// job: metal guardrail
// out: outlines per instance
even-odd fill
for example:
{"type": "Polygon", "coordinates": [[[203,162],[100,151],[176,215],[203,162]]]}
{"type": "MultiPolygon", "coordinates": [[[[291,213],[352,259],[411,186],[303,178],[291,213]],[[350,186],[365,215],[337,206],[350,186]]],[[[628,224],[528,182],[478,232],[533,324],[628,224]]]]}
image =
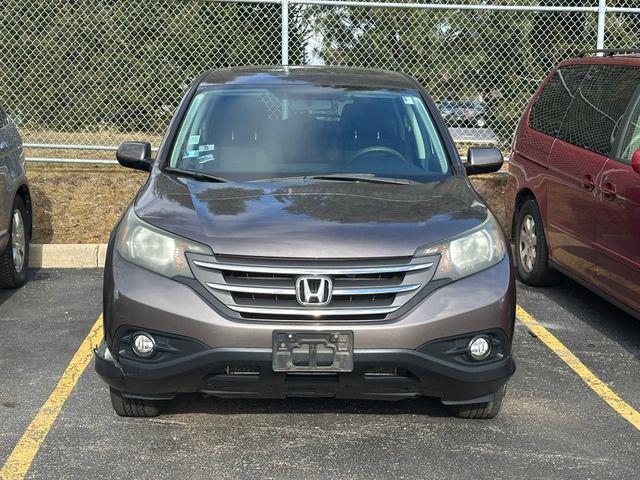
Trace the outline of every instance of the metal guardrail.
{"type": "Polygon", "coordinates": [[[51,157],[37,157],[27,156],[25,161],[36,163],[51,163],[74,164],[81,164],[90,165],[107,164],[112,165],[110,164],[118,165],[118,162],[115,160],[101,159],[91,159],[73,158],[51,157]]]}
{"type": "MultiPolygon", "coordinates": [[[[114,159],[73,158],[55,157],[27,156],[25,160],[35,163],[50,163],[83,164],[95,164],[118,165],[118,162],[114,159]]],[[[117,151],[118,146],[83,145],[53,144],[43,144],[25,143],[22,147],[33,149],[64,150],[91,151],[106,151],[113,152],[117,151]]],[[[152,151],[157,152],[158,148],[153,146],[152,151]]]]}
{"type": "Polygon", "coordinates": [[[41,149],[64,150],[76,150],[99,151],[116,151],[118,147],[116,146],[87,145],[61,144],[33,143],[24,143],[22,147],[29,148],[41,149]]]}
{"type": "MultiPolygon", "coordinates": [[[[27,156],[27,161],[38,163],[57,163],[80,164],[118,164],[117,160],[107,159],[77,158],[51,157],[27,156]]],[[[453,138],[456,143],[460,143],[481,146],[490,146],[496,144],[496,140],[491,138],[484,138],[479,136],[473,137],[473,129],[466,129],[452,128],[450,131],[453,138]]],[[[97,151],[116,151],[118,147],[114,146],[74,145],[76,146],[48,144],[24,144],[24,148],[30,148],[34,149],[41,148],[45,149],[97,151]]],[[[158,148],[152,148],[152,150],[157,152],[158,148]]],[[[467,157],[462,157],[464,161],[467,157]]]]}

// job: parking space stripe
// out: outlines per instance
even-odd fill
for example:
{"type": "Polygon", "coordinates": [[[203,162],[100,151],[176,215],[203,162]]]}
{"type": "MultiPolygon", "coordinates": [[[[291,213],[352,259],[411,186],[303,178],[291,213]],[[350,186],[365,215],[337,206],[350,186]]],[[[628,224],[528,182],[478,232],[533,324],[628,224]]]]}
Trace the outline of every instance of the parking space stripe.
{"type": "Polygon", "coordinates": [[[100,315],[73,357],[54,390],[25,431],[0,471],[0,480],[16,480],[24,478],[31,465],[34,458],[58,416],[64,404],[80,378],[93,356],[93,348],[97,346],[102,338],[102,315],[100,315]]]}
{"type": "Polygon", "coordinates": [[[579,376],[592,390],[615,410],[620,415],[638,430],[640,430],[640,413],[609,388],[607,384],[601,380],[586,366],[562,343],[548,330],[527,312],[523,308],[518,305],[516,308],[516,314],[520,321],[579,376]]]}

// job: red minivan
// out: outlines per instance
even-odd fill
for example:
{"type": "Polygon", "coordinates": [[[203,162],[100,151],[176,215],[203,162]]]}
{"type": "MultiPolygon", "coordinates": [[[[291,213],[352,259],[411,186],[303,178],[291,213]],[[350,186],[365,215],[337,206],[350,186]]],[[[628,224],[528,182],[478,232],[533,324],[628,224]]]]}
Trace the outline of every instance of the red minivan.
{"type": "Polygon", "coordinates": [[[577,58],[564,61],[552,71],[531,100],[517,128],[508,167],[509,177],[505,199],[508,219],[512,219],[512,237],[515,243],[517,271],[522,282],[535,286],[552,284],[557,278],[558,271],[568,275],[640,319],[640,56],[638,52],[600,51],[601,57],[584,54],[577,58]]]}

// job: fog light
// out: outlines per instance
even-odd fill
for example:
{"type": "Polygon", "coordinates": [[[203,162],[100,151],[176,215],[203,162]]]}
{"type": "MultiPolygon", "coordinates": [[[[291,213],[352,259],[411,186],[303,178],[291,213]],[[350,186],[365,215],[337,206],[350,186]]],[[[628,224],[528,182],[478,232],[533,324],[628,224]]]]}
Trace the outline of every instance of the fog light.
{"type": "Polygon", "coordinates": [[[133,336],[132,348],[135,354],[141,357],[145,358],[151,356],[155,352],[156,346],[154,339],[149,335],[145,333],[138,333],[133,336]]]}
{"type": "Polygon", "coordinates": [[[491,351],[491,346],[490,339],[486,336],[475,336],[469,343],[468,350],[470,357],[474,360],[482,360],[488,357],[491,351]]]}

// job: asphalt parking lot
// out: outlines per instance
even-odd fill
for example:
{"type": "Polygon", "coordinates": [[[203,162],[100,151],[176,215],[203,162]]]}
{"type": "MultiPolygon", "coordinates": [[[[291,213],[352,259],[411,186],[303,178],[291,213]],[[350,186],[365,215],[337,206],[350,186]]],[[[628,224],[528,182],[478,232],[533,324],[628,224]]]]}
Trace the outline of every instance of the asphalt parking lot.
{"type": "MultiPolygon", "coordinates": [[[[207,399],[187,395],[173,402],[165,415],[154,419],[125,419],[117,417],[110,407],[107,387],[98,379],[91,363],[81,376],[36,454],[25,478],[41,479],[114,478],[156,479],[161,478],[439,478],[616,479],[637,478],[640,467],[640,431],[616,411],[522,323],[518,321],[514,348],[518,369],[514,377],[502,413],[492,421],[471,421],[452,418],[438,402],[426,399],[390,403],[308,399],[277,401],[207,399]]],[[[3,465],[53,390],[101,311],[101,270],[42,270],[31,272],[31,282],[18,291],[0,291],[0,466],[3,465]]],[[[640,410],[640,323],[567,279],[561,286],[536,291],[520,285],[518,302],[633,409],[640,410]]]]}

